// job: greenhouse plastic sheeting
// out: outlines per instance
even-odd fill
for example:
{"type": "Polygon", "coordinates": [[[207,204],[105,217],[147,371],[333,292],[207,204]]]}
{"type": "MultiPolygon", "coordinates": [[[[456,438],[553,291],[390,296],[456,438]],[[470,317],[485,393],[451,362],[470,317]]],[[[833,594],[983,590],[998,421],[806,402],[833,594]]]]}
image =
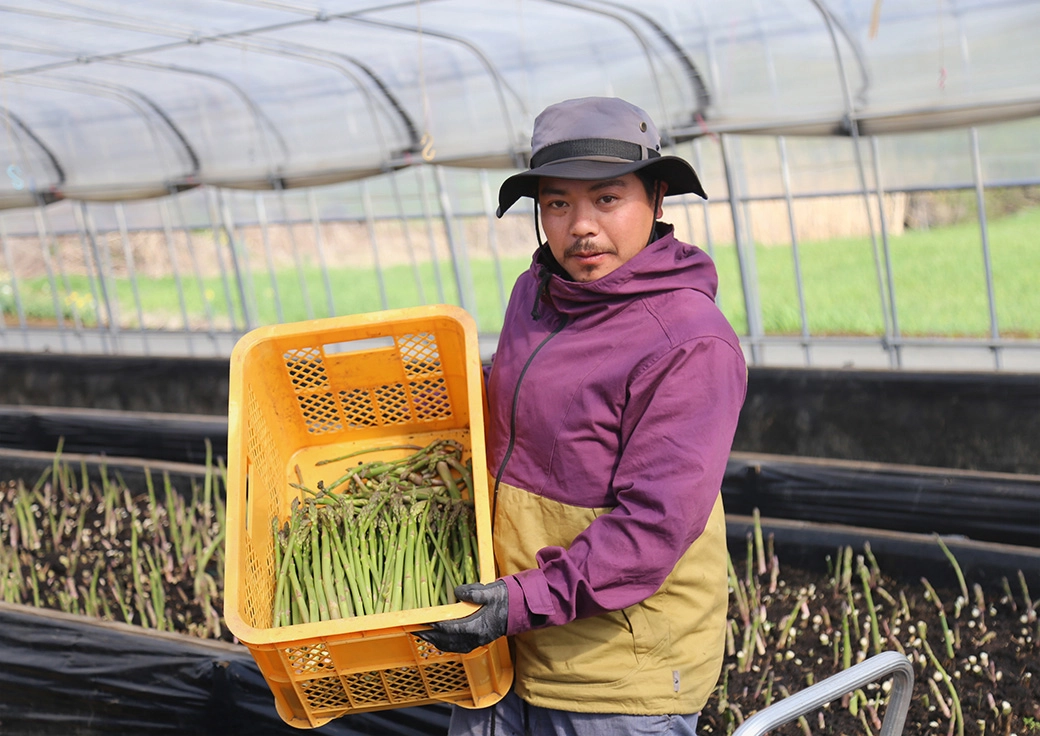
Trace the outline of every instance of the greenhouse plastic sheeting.
{"type": "Polygon", "coordinates": [[[505,169],[524,164],[533,116],[559,98],[599,94],[623,96],[646,108],[672,142],[729,131],[813,134],[886,133],[1040,115],[1040,45],[1034,43],[1040,8],[1036,0],[762,1],[564,0],[378,2],[373,0],[174,0],[157,4],[117,0],[4,0],[0,13],[0,208],[23,207],[62,198],[123,199],[161,195],[203,183],[243,188],[278,188],[348,181],[421,162],[505,169]]]}
{"type": "MultiPolygon", "coordinates": [[[[156,733],[183,736],[244,736],[252,734],[300,734],[300,730],[286,724],[276,712],[272,694],[246,647],[157,632],[34,608],[0,603],[0,731],[11,736],[149,736],[156,733]]],[[[315,731],[323,736],[433,736],[446,733],[450,707],[437,705],[353,715],[336,720],[315,731]]]]}

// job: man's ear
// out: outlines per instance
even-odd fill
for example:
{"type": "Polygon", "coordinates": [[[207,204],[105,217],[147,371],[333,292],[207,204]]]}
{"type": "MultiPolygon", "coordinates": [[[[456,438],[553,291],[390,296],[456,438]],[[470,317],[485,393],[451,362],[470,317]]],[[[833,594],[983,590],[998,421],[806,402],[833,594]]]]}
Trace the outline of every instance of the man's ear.
{"type": "Polygon", "coordinates": [[[668,184],[666,181],[657,181],[657,190],[655,193],[655,202],[656,210],[654,215],[656,220],[663,217],[663,199],[667,192],[668,184]]]}

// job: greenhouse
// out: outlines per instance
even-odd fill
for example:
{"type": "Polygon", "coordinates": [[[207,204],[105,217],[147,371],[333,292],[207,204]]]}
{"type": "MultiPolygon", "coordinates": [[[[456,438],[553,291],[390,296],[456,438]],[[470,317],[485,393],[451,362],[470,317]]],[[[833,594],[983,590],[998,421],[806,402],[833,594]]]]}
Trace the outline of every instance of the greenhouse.
{"type": "Polygon", "coordinates": [[[527,266],[535,244],[529,201],[499,221],[491,204],[500,181],[527,163],[533,117],[551,102],[584,95],[620,96],[641,106],[657,121],[669,149],[694,163],[710,198],[671,198],[665,220],[714,257],[720,273],[719,302],[755,364],[927,367],[950,361],[971,368],[1034,370],[1038,364],[1035,230],[1040,172],[1040,58],[1032,37],[1040,23],[1040,7],[1028,0],[862,3],[809,1],[705,3],[536,0],[492,4],[471,0],[387,3],[244,0],[143,5],[105,0],[11,0],[0,5],[0,161],[6,174],[0,178],[0,346],[10,350],[225,356],[238,336],[258,325],[424,304],[455,303],[473,313],[490,353],[514,277],[527,266]]]}
{"type": "MultiPolygon", "coordinates": [[[[702,736],[861,734],[865,736],[1022,736],[1040,731],[1040,10],[1038,0],[0,0],[0,731],[17,736],[294,734],[444,736],[463,711],[505,713],[520,700],[584,695],[591,716],[646,715],[645,692],[702,736]],[[551,258],[550,206],[525,196],[500,215],[500,186],[540,164],[532,128],[547,106],[582,97],[620,98],[645,111],[661,133],[662,153],[692,164],[707,196],[672,191],[646,218],[629,259],[652,252],[665,269],[617,271],[646,292],[586,283],[551,258]],[[435,633],[482,614],[497,617],[480,644],[452,652],[435,633]],[[725,650],[717,682],[687,653],[725,650]],[[705,281],[661,286],[694,258],[705,281]],[[570,323],[563,303],[578,292],[588,321],[570,323]],[[528,644],[545,632],[566,661],[528,644]],[[552,559],[574,574],[550,588],[552,559]],[[510,299],[534,294],[531,320],[510,299]]],[[[645,202],[662,190],[648,175],[645,202]]]]}

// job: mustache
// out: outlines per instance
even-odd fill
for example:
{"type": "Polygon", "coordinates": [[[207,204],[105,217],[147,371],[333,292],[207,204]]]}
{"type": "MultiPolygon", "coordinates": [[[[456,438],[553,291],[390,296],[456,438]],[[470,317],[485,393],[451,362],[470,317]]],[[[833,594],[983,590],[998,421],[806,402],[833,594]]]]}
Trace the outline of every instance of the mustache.
{"type": "Polygon", "coordinates": [[[609,252],[609,249],[599,248],[595,247],[591,239],[583,238],[576,241],[566,248],[564,252],[564,257],[583,256],[588,256],[595,255],[600,253],[609,252]]]}

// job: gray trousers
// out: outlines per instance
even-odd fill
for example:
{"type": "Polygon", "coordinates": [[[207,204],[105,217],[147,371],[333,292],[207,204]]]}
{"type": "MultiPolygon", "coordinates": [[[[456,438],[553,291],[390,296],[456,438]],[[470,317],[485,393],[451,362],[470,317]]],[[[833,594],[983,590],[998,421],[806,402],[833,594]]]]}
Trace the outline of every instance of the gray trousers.
{"type": "Polygon", "coordinates": [[[469,709],[453,706],[448,736],[691,736],[695,736],[699,714],[642,716],[638,715],[580,713],[530,706],[511,691],[493,707],[478,709],[469,709]]]}

